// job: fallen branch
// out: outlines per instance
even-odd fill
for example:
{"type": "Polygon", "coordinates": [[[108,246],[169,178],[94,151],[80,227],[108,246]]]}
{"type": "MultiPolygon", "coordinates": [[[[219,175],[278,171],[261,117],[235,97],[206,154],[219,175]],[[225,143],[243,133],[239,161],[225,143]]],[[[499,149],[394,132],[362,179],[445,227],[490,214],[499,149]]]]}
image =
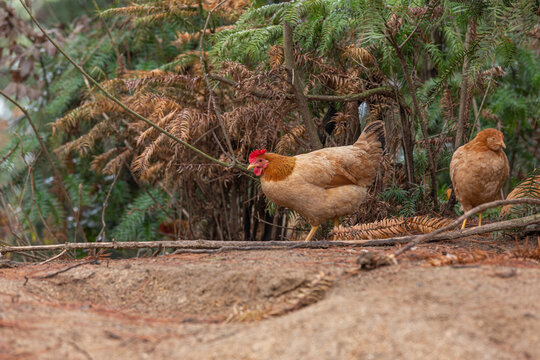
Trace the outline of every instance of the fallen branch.
{"type": "MultiPolygon", "coordinates": [[[[393,255],[397,256],[409,250],[413,247],[423,242],[429,241],[433,239],[438,235],[455,227],[462,223],[466,218],[491,208],[507,205],[516,204],[531,204],[540,205],[540,199],[526,198],[519,198],[521,199],[498,200],[480,205],[464,213],[464,214],[447,226],[436,230],[427,234],[420,235],[405,246],[395,251],[393,255]]],[[[490,224],[466,230],[477,230],[477,234],[508,229],[511,228],[523,227],[540,222],[540,214],[536,214],[531,216],[505,221],[490,224]],[[507,226],[502,226],[503,224],[507,224],[507,226]]],[[[462,232],[467,232],[464,229],[462,232]]]]}
{"type": "MultiPolygon", "coordinates": [[[[40,251],[86,249],[101,249],[106,248],[121,249],[164,248],[178,249],[176,253],[187,252],[220,252],[236,250],[265,250],[302,249],[324,249],[336,247],[352,247],[389,246],[399,244],[411,244],[420,237],[416,235],[403,237],[375,240],[358,240],[330,241],[326,240],[309,242],[301,241],[226,241],[204,240],[164,241],[137,242],[77,243],[71,243],[48,245],[24,246],[0,246],[0,253],[15,253],[31,251],[40,251]]],[[[526,217],[488,224],[483,226],[465,229],[441,234],[439,229],[429,234],[438,233],[423,241],[431,242],[449,240],[475,235],[521,227],[540,222],[540,213],[526,217]]],[[[416,245],[420,242],[416,242],[411,247],[416,245]]]]}

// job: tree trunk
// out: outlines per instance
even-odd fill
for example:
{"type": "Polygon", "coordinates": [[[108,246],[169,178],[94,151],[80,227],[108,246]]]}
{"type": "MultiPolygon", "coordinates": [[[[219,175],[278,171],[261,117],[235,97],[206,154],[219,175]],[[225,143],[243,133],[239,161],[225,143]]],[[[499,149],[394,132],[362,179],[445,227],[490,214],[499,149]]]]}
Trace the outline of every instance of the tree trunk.
{"type": "Polygon", "coordinates": [[[412,127],[405,109],[399,106],[400,118],[401,122],[402,142],[404,154],[405,163],[407,179],[409,185],[414,184],[415,182],[414,166],[413,155],[414,143],[412,131],[412,127]]]}
{"type": "MultiPolygon", "coordinates": [[[[460,102],[457,125],[455,143],[455,149],[464,144],[466,130],[466,126],[469,116],[471,101],[471,95],[469,89],[470,88],[468,73],[470,65],[469,56],[466,54],[462,68],[462,82],[460,92],[460,102]]],[[[465,51],[468,52],[472,43],[476,37],[476,24],[475,20],[471,20],[465,36],[465,51]]]]}
{"type": "Polygon", "coordinates": [[[438,211],[438,201],[436,191],[437,191],[436,166],[436,162],[432,147],[428,140],[427,122],[425,120],[423,116],[422,110],[419,105],[416,95],[416,88],[413,82],[407,66],[407,64],[400,47],[392,35],[388,35],[388,39],[395,51],[399,61],[407,83],[410,90],[415,113],[418,118],[424,139],[426,140],[426,149],[428,160],[429,171],[431,182],[431,189],[430,194],[433,202],[434,210],[438,211]]]}
{"type": "Polygon", "coordinates": [[[293,37],[293,31],[291,25],[284,20],[283,27],[284,63],[290,75],[297,103],[298,109],[305,125],[310,142],[311,147],[314,149],[322,149],[322,144],[318,135],[316,126],[311,115],[311,112],[304,94],[304,86],[300,77],[295,68],[293,37]]]}

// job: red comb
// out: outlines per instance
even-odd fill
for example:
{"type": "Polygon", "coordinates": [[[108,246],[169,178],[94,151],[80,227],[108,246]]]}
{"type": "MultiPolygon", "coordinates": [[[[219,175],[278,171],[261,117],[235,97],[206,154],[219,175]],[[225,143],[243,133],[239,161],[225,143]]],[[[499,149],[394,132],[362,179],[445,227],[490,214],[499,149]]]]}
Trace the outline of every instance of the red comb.
{"type": "Polygon", "coordinates": [[[265,149],[257,149],[252,151],[249,156],[249,163],[252,163],[257,157],[266,153],[268,151],[265,149]]]}

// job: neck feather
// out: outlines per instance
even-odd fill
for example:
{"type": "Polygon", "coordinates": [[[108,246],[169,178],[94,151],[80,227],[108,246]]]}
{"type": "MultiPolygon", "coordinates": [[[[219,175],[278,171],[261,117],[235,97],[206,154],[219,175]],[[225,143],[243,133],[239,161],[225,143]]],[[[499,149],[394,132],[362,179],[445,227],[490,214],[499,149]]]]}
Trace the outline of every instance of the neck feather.
{"type": "Polygon", "coordinates": [[[267,181],[278,181],[283,180],[289,176],[293,172],[296,162],[296,158],[292,157],[284,156],[272,153],[268,153],[263,156],[269,161],[267,168],[265,168],[261,178],[267,181]]]}
{"type": "Polygon", "coordinates": [[[486,142],[481,140],[480,140],[475,139],[467,144],[466,145],[467,149],[478,151],[492,151],[496,153],[501,153],[503,149],[495,150],[489,148],[486,142]]]}

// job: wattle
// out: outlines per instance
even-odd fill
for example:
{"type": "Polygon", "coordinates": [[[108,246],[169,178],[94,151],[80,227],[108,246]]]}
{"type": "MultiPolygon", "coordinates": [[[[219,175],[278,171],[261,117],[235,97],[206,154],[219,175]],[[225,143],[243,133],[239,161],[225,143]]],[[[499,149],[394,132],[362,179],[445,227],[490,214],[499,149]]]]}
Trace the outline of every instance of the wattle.
{"type": "Polygon", "coordinates": [[[255,167],[257,168],[253,168],[255,169],[253,170],[255,175],[258,176],[260,176],[262,173],[263,169],[259,167],[255,167]]]}

